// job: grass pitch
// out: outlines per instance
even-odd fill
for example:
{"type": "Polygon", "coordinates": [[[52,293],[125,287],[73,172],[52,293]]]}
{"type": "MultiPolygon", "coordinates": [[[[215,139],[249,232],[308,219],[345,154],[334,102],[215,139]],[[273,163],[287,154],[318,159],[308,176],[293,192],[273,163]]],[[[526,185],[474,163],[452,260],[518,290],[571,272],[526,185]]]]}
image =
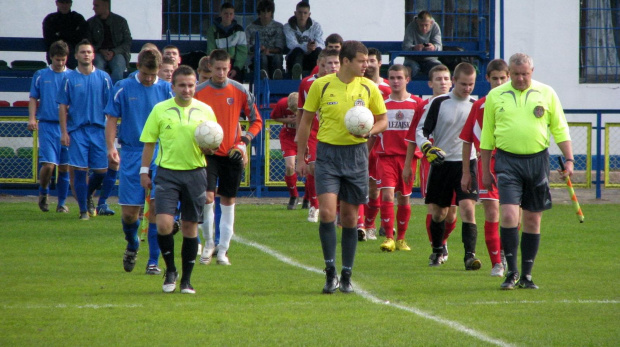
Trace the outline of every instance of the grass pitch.
{"type": "MultiPolygon", "coordinates": [[[[412,252],[382,253],[379,249],[380,240],[359,243],[353,277],[356,295],[320,295],[324,282],[322,257],[316,224],[306,222],[306,210],[287,211],[284,205],[238,205],[235,229],[242,241],[233,241],[229,256],[233,266],[196,265],[192,279],[197,295],[165,294],[161,292],[162,277],[144,275],[148,248],[143,242],[134,273],[125,273],[121,267],[125,243],[116,206],[117,216],[80,221],[74,212],[67,215],[40,212],[35,203],[1,203],[0,208],[0,271],[2,282],[0,289],[0,345],[91,346],[129,345],[137,346],[205,344],[214,345],[320,346],[337,344],[351,346],[474,345],[569,346],[580,345],[615,346],[620,340],[620,291],[619,205],[583,205],[587,223],[578,224],[570,205],[558,205],[544,214],[541,245],[532,275],[540,290],[499,291],[501,279],[489,277],[490,266],[482,228],[482,209],[478,208],[479,233],[477,249],[484,266],[480,271],[464,271],[459,224],[449,240],[450,260],[440,268],[428,268],[430,250],[424,226],[425,206],[414,205],[407,238],[412,252]]],[[[176,252],[179,269],[181,237],[176,236],[176,252]]]]}

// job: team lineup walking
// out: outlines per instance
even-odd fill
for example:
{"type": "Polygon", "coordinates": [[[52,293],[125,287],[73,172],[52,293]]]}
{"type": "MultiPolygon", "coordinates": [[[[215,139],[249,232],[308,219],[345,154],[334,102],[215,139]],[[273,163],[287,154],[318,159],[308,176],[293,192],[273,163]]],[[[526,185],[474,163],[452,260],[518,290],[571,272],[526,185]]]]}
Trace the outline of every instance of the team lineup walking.
{"type": "MultiPolygon", "coordinates": [[[[573,174],[574,158],[568,127],[558,96],[551,87],[533,80],[534,60],[523,52],[512,55],[508,61],[493,59],[484,70],[492,91],[477,99],[473,95],[479,68],[465,61],[450,69],[432,57],[417,60],[407,57],[404,64],[392,64],[381,77],[382,53],[377,49],[332,33],[325,41],[319,23],[310,19],[309,3],[301,1],[286,26],[272,24],[274,5],[270,0],[263,0],[258,8],[264,18],[253,23],[260,34],[292,39],[294,30],[300,42],[286,58],[286,76],[300,79],[299,88],[278,101],[270,117],[281,123],[279,141],[283,155],[288,199],[286,210],[296,210],[299,201],[298,178],[305,184],[302,208],[309,209],[303,221],[318,223],[318,242],[321,247],[325,275],[324,294],[354,292],[352,277],[358,242],[374,242],[386,259],[396,252],[411,254],[415,266],[442,267],[448,260],[448,241],[460,218],[463,266],[467,272],[488,268],[492,277],[504,277],[500,289],[538,289],[532,278],[533,264],[539,249],[542,212],[551,208],[549,185],[549,150],[551,134],[564,156],[563,178],[573,174]],[[411,253],[411,235],[421,231],[409,229],[412,218],[411,204],[416,176],[427,211],[425,221],[431,252],[429,257],[411,253]],[[476,255],[478,232],[475,210],[479,199],[484,210],[484,237],[490,264],[476,255]],[[424,100],[417,96],[422,92],[407,89],[413,78],[427,72],[431,96],[424,100]],[[353,132],[347,115],[354,110],[361,113],[358,125],[364,132],[353,132]],[[336,255],[339,236],[342,256],[336,255]]],[[[144,266],[146,275],[164,274],[163,292],[173,293],[179,280],[181,294],[196,294],[191,278],[198,253],[198,264],[231,266],[240,254],[231,248],[235,227],[235,208],[242,178],[265,125],[254,95],[242,82],[247,43],[243,29],[234,19],[234,5],[221,4],[220,17],[208,33],[218,36],[196,70],[181,64],[181,52],[174,46],[165,46],[161,54],[155,45],[143,47],[137,58],[137,71],[123,79],[98,67],[103,59],[112,62],[113,50],[103,49],[84,38],[72,47],[59,40],[49,46],[50,67],[37,72],[31,84],[28,129],[38,131],[40,171],[38,207],[48,213],[51,172],[58,166],[58,213],[69,213],[66,200],[71,188],[79,207],[78,219],[86,221],[96,216],[116,215],[107,202],[118,176],[121,227],[124,237],[122,264],[124,271],[132,272],[138,261],[140,243],[138,232],[141,220],[147,218],[149,257],[144,266]],[[200,147],[194,136],[196,128],[205,121],[217,122],[222,130],[222,141],[214,150],[200,147]],[[181,271],[176,270],[174,235],[180,230],[182,236],[181,271]],[[74,52],[76,70],[70,70],[65,66],[70,52],[74,52]],[[144,216],[145,200],[151,200],[148,217],[144,216]],[[102,190],[96,206],[93,197],[98,188],[102,190]],[[218,49],[232,39],[236,45],[218,49]],[[164,259],[165,269],[159,268],[159,256],[164,259]],[[245,130],[239,120],[249,121],[245,130]]],[[[429,12],[423,10],[408,27],[403,50],[440,51],[442,35],[429,12]],[[417,42],[431,35],[433,43],[417,42]]],[[[283,41],[276,50],[263,47],[262,77],[282,78],[283,41]]],[[[112,44],[110,32],[104,32],[103,43],[112,44]]],[[[451,240],[452,254],[461,254],[451,240]]]]}

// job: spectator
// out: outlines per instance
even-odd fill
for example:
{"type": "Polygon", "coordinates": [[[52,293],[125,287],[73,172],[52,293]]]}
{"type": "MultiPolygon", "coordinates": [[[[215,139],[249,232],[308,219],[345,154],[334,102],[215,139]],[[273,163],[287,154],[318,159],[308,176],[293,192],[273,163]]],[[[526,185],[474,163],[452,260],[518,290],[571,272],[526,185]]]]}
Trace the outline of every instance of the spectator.
{"type": "Polygon", "coordinates": [[[300,79],[303,72],[310,73],[314,68],[320,52],[324,47],[322,28],[318,22],[312,21],[309,2],[301,1],[296,6],[296,10],[293,16],[289,18],[288,23],[284,25],[284,32],[287,46],[290,51],[286,58],[287,71],[293,79],[300,79]]]}
{"type": "Polygon", "coordinates": [[[55,41],[62,40],[68,44],[70,51],[67,57],[66,67],[73,69],[77,66],[77,61],[74,56],[74,48],[77,43],[88,36],[88,32],[86,22],[83,16],[75,11],[71,11],[72,0],[56,0],[57,12],[47,15],[43,21],[43,36],[48,54],[46,56],[48,64],[52,64],[52,58],[49,54],[50,47],[55,41]]]}
{"type": "Polygon", "coordinates": [[[169,58],[173,60],[174,64],[174,69],[176,69],[181,63],[181,57],[179,49],[176,46],[172,45],[168,45],[163,48],[163,52],[162,54],[163,58],[169,58]]]}
{"type": "Polygon", "coordinates": [[[215,49],[223,49],[227,51],[231,58],[231,68],[228,77],[237,81],[241,82],[243,78],[243,71],[247,58],[248,50],[245,32],[242,26],[238,24],[235,19],[235,11],[234,6],[229,2],[221,4],[220,11],[220,15],[208,29],[206,33],[207,43],[207,55],[215,49]]]}
{"type": "MultiPolygon", "coordinates": [[[[282,79],[283,55],[286,44],[283,29],[283,25],[279,22],[273,20],[273,15],[275,10],[275,6],[273,0],[263,0],[258,3],[257,7],[258,19],[249,25],[245,31],[251,56],[254,54],[255,34],[258,31],[260,43],[260,58],[261,56],[260,66],[262,70],[266,70],[267,74],[275,79],[282,79]]],[[[254,62],[250,56],[250,65],[254,62]]]]}
{"type": "MultiPolygon", "coordinates": [[[[406,28],[402,49],[406,51],[442,51],[441,31],[438,25],[434,20],[431,14],[427,11],[421,11],[406,28]]],[[[426,75],[432,67],[441,64],[437,57],[423,56],[418,57],[406,56],[404,65],[410,67],[412,79],[419,73],[426,75]]]]}
{"type": "Polygon", "coordinates": [[[92,43],[95,49],[95,57],[94,64],[97,68],[102,70],[109,69],[111,78],[115,82],[123,78],[123,74],[128,66],[130,59],[130,51],[132,40],[131,34],[126,19],[114,13],[110,12],[110,0],[93,0],[93,9],[96,14],[87,21],[89,29],[89,39],[92,43]]]}

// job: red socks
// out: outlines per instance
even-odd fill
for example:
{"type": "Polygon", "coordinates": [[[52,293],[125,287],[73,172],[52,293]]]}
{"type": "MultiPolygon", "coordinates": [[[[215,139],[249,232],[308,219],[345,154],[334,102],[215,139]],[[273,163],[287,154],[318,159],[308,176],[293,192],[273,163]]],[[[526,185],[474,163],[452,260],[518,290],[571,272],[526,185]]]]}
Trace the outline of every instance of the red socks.
{"type": "Polygon", "coordinates": [[[398,205],[397,216],[397,240],[401,240],[405,238],[405,234],[408,227],[409,220],[411,215],[411,205],[398,205]]]}
{"type": "Polygon", "coordinates": [[[390,202],[382,201],[380,206],[381,214],[381,226],[384,228],[387,238],[394,238],[394,203],[390,202]]]}
{"type": "Polygon", "coordinates": [[[501,262],[501,256],[500,252],[501,248],[500,244],[501,244],[498,230],[499,226],[499,222],[491,222],[485,221],[484,227],[485,237],[485,241],[489,254],[491,262],[494,265],[501,262]]]}
{"type": "Polygon", "coordinates": [[[284,177],[285,182],[287,187],[289,191],[289,196],[292,197],[298,197],[297,184],[297,175],[294,173],[293,175],[287,176],[284,177]]]}

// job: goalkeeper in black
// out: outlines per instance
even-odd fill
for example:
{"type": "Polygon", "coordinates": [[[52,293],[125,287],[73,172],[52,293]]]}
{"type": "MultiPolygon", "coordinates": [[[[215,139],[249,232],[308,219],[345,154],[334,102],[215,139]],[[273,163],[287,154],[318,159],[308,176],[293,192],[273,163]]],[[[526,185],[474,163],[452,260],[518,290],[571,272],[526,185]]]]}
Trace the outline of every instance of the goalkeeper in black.
{"type": "Polygon", "coordinates": [[[478,198],[478,190],[476,176],[476,154],[473,150],[468,157],[462,154],[462,142],[459,135],[467,119],[474,101],[470,96],[475,86],[476,74],[475,68],[470,63],[460,63],[455,69],[453,79],[454,88],[451,92],[435,97],[422,117],[416,130],[416,142],[420,147],[431,165],[427,186],[427,193],[425,202],[429,207],[432,217],[430,228],[433,252],[430,257],[429,266],[440,266],[443,262],[443,247],[442,243],[445,230],[445,220],[454,195],[459,207],[462,223],[462,239],[465,251],[464,263],[466,270],[478,270],[481,266],[481,261],[475,257],[475,250],[477,238],[477,229],[475,219],[475,204],[478,198]],[[468,192],[461,189],[462,164],[463,160],[470,160],[470,167],[472,179],[472,186],[468,192]]]}

